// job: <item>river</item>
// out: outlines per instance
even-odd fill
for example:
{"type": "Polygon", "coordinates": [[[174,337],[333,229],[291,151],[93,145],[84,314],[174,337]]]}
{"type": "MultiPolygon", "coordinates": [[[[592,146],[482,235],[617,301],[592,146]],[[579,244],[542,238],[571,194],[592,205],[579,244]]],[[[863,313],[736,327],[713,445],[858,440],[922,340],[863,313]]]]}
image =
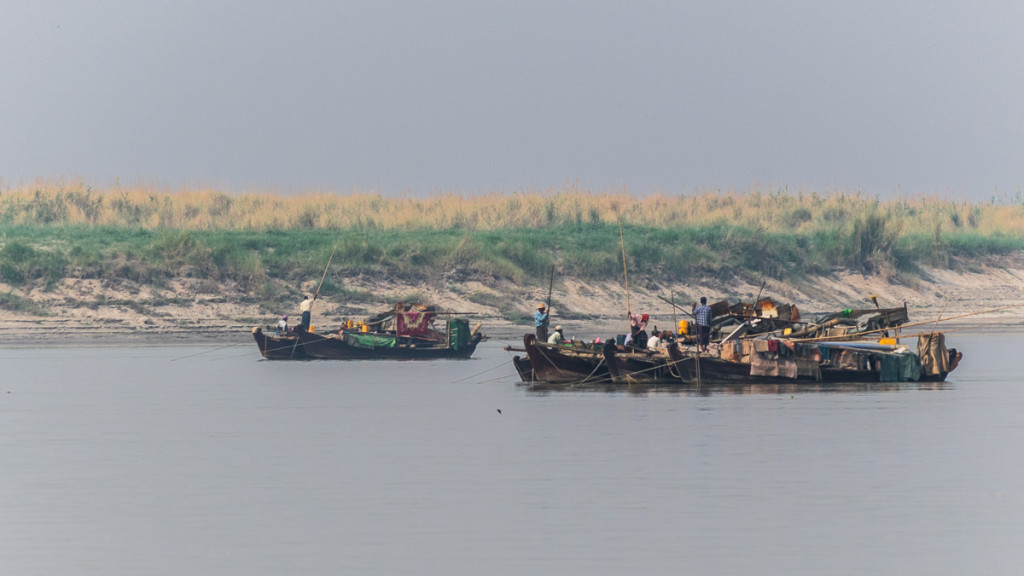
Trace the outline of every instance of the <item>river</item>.
{"type": "Polygon", "coordinates": [[[262,361],[250,339],[228,346],[6,348],[0,352],[5,377],[0,389],[0,568],[11,576],[449,574],[757,574],[761,575],[886,574],[916,575],[1019,574],[1024,562],[1024,392],[1018,355],[1024,334],[952,333],[946,340],[965,353],[960,367],[944,384],[876,384],[820,390],[537,391],[518,383],[504,342],[486,341],[471,360],[398,362],[262,361]]]}

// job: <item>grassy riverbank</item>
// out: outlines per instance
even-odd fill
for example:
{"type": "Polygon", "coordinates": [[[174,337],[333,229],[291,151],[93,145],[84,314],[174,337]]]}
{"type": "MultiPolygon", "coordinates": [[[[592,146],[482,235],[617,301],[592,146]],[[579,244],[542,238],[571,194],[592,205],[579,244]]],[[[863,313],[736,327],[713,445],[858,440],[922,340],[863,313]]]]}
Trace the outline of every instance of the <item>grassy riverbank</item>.
{"type": "Polygon", "coordinates": [[[1024,203],[1018,198],[976,203],[927,197],[880,200],[855,194],[751,191],[746,193],[697,192],[689,195],[636,198],[627,195],[573,190],[471,196],[441,195],[425,199],[390,199],[368,194],[334,195],[225,194],[214,191],[96,190],[80,185],[53,185],[4,191],[0,196],[0,280],[6,286],[0,308],[34,311],[34,304],[18,296],[34,290],[52,290],[70,278],[152,287],[161,292],[185,279],[195,290],[215,294],[228,284],[236,287],[236,297],[252,303],[283,304],[319,280],[336,245],[337,249],[321,293],[346,302],[374,301],[374,280],[434,288],[469,283],[544,286],[553,263],[561,276],[591,283],[619,281],[623,270],[619,231],[620,221],[630,275],[649,286],[707,282],[798,283],[803,279],[851,271],[913,286],[922,269],[973,269],[987,261],[1024,249],[1024,203]]]}

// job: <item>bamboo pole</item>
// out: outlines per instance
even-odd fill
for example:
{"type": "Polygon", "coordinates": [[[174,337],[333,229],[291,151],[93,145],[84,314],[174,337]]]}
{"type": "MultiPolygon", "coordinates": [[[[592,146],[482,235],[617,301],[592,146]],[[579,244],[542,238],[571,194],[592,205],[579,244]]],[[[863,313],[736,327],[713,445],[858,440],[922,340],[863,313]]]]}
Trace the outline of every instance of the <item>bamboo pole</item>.
{"type": "Polygon", "coordinates": [[[694,317],[691,311],[687,311],[685,308],[674,303],[674,296],[672,300],[666,299],[660,295],[655,295],[660,299],[673,306],[674,310],[681,312],[693,318],[694,317]]]}
{"type": "Polygon", "coordinates": [[[945,310],[950,298],[948,295],[941,310],[933,325],[932,329],[929,335],[929,342],[931,342],[931,338],[934,333],[938,323],[941,319],[941,317],[945,310]]]}
{"type": "Polygon", "coordinates": [[[632,333],[631,325],[632,317],[631,309],[627,267],[626,262],[626,255],[624,245],[624,238],[621,219],[620,217],[618,220],[620,235],[620,244],[622,252],[622,257],[624,273],[624,278],[627,301],[627,317],[630,322],[630,333],[632,333]]]}
{"type": "Polygon", "coordinates": [[[767,281],[765,280],[762,285],[752,306],[751,311],[751,317],[756,316],[755,311],[757,308],[762,293],[767,281]]]}
{"type": "Polygon", "coordinates": [[[551,308],[551,303],[553,288],[553,280],[555,268],[555,264],[552,264],[550,273],[549,284],[549,290],[547,299],[546,304],[546,319],[544,324],[545,328],[548,328],[550,324],[551,308]]]}
{"type": "Polygon", "coordinates": [[[316,291],[314,295],[313,301],[316,300],[324,282],[334,256],[340,243],[340,239],[336,244],[333,250],[326,267],[323,275],[316,291]]]}
{"type": "Polygon", "coordinates": [[[676,311],[677,307],[674,301],[674,292],[670,292],[671,301],[673,313],[673,341],[678,334],[679,326],[676,311]]]}

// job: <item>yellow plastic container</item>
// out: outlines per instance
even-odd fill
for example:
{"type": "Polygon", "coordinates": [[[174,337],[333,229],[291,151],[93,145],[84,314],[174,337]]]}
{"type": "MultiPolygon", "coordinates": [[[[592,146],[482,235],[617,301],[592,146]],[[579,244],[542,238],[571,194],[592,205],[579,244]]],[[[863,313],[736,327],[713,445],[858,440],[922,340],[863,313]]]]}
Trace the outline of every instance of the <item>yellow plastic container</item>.
{"type": "Polygon", "coordinates": [[[315,325],[310,324],[308,331],[312,333],[315,333],[315,325]]]}
{"type": "Polygon", "coordinates": [[[369,331],[369,326],[364,324],[361,327],[361,331],[365,333],[368,333],[369,331]]]}
{"type": "Polygon", "coordinates": [[[689,320],[678,320],[678,335],[685,335],[689,334],[689,320]]]}

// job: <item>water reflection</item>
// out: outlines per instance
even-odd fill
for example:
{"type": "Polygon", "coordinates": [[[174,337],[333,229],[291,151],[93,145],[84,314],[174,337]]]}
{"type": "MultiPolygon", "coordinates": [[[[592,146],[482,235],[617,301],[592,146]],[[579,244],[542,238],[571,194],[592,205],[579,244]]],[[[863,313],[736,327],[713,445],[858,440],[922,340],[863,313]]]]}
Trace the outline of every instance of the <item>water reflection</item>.
{"type": "Polygon", "coordinates": [[[662,394],[688,396],[743,395],[769,395],[831,393],[848,393],[853,394],[914,391],[934,391],[955,390],[955,385],[951,382],[921,382],[805,383],[753,383],[731,384],[652,384],[643,383],[629,384],[620,384],[608,382],[589,382],[587,383],[519,383],[528,393],[539,395],[570,392],[589,393],[594,392],[636,395],[662,394]]]}

